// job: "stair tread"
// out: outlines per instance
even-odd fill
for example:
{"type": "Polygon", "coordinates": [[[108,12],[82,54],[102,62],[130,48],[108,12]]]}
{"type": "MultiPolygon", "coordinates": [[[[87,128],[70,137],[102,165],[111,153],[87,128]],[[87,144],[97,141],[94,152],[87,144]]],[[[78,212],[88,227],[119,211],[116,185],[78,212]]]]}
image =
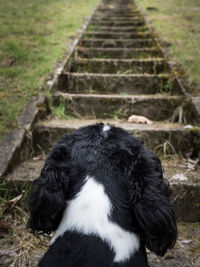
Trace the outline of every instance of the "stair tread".
{"type": "MultiPolygon", "coordinates": [[[[196,185],[200,186],[200,166],[199,166],[194,170],[189,170],[188,167],[188,163],[185,159],[184,161],[179,159],[175,160],[174,159],[168,160],[164,159],[162,163],[164,170],[164,176],[170,183],[175,185],[179,184],[192,185],[196,185]],[[183,175],[183,173],[187,173],[184,176],[183,175]],[[181,177],[185,177],[185,179],[181,178],[181,177]]],[[[45,160],[47,156],[41,155],[38,156],[32,159],[27,160],[16,167],[16,169],[11,173],[7,175],[6,179],[9,181],[16,181],[30,182],[34,180],[39,177],[42,168],[44,164],[45,160]]],[[[75,127],[74,131],[75,130],[79,127],[75,127]]],[[[82,126],[84,126],[83,123],[82,126]]]]}
{"type": "Polygon", "coordinates": [[[129,38],[125,39],[113,38],[87,38],[85,37],[80,40],[82,41],[105,41],[112,42],[110,41],[121,42],[135,42],[140,41],[144,42],[149,41],[153,41],[153,37],[151,38],[129,38]]]}
{"type": "Polygon", "coordinates": [[[76,57],[65,69],[64,71],[76,73],[86,73],[117,74],[144,74],[170,74],[170,70],[169,65],[166,60],[162,58],[158,58],[154,60],[150,59],[151,58],[145,59],[113,59],[91,58],[86,58],[76,57]]]}
{"type": "Polygon", "coordinates": [[[54,95],[57,96],[62,96],[65,98],[75,97],[94,98],[105,98],[110,99],[108,98],[123,99],[131,99],[136,101],[150,99],[166,99],[170,100],[174,99],[181,100],[183,99],[183,96],[172,95],[162,94],[158,94],[140,95],[128,95],[110,94],[90,94],[84,93],[86,94],[80,93],[65,93],[58,91],[56,91],[54,95]]]}
{"type": "Polygon", "coordinates": [[[139,62],[143,63],[144,61],[144,63],[149,62],[165,62],[167,61],[163,58],[159,58],[159,57],[154,59],[150,58],[146,58],[145,60],[145,58],[133,59],[124,59],[108,58],[110,59],[106,58],[105,59],[103,58],[81,58],[77,57],[74,61],[78,63],[79,62],[87,63],[90,62],[107,62],[116,63],[120,62],[119,63],[123,62],[132,63],[132,62],[135,63],[139,62]]]}
{"type": "Polygon", "coordinates": [[[121,77],[119,78],[128,77],[139,77],[143,78],[147,77],[151,77],[154,78],[152,77],[169,78],[170,76],[171,75],[166,73],[156,74],[151,74],[147,73],[143,74],[144,73],[140,74],[116,74],[102,73],[104,74],[96,73],[72,73],[64,70],[63,73],[63,74],[71,76],[96,76],[101,77],[99,76],[106,77],[121,77]]]}
{"type": "Polygon", "coordinates": [[[75,50],[75,57],[76,59],[76,55],[81,57],[82,58],[102,58],[102,57],[118,59],[137,59],[148,58],[153,59],[160,58],[164,58],[163,53],[159,50],[154,47],[131,48],[122,47],[120,48],[112,47],[114,48],[104,47],[89,47],[77,46],[75,50]]]}
{"type": "Polygon", "coordinates": [[[141,48],[120,48],[112,47],[114,48],[100,47],[88,47],[86,48],[81,46],[77,46],[76,49],[87,50],[94,50],[107,51],[111,51],[109,50],[114,51],[143,51],[141,52],[145,51],[149,52],[153,51],[157,51],[157,49],[155,48],[146,47],[145,49],[145,47],[141,48]]]}
{"type": "Polygon", "coordinates": [[[139,130],[140,131],[190,131],[190,130],[186,125],[178,124],[180,123],[159,122],[154,121],[152,124],[142,124],[130,123],[124,120],[116,119],[85,119],[83,120],[81,119],[65,120],[54,118],[50,120],[45,120],[40,122],[35,126],[37,127],[62,128],[70,128],[75,130],[81,127],[92,124],[101,122],[106,123],[120,127],[126,130],[127,131],[139,130]]]}

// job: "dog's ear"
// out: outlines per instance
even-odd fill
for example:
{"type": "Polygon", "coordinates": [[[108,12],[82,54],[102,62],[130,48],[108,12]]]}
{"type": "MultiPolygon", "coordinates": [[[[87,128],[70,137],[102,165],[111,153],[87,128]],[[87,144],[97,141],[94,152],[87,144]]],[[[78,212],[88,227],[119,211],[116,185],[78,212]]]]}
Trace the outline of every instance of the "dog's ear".
{"type": "Polygon", "coordinates": [[[48,233],[56,229],[61,219],[64,208],[65,208],[66,198],[69,188],[69,176],[71,165],[70,145],[68,141],[67,137],[66,137],[54,147],[52,151],[48,157],[42,170],[39,178],[34,181],[30,195],[29,202],[31,214],[27,224],[27,227],[33,230],[42,231],[48,233]]]}
{"type": "Polygon", "coordinates": [[[134,215],[141,231],[141,236],[143,239],[147,248],[158,255],[162,256],[166,253],[167,249],[173,247],[177,238],[177,231],[174,211],[169,199],[170,191],[169,185],[167,181],[163,179],[162,167],[160,161],[156,155],[143,147],[140,151],[132,169],[130,180],[129,194],[131,205],[133,209],[134,215]]]}

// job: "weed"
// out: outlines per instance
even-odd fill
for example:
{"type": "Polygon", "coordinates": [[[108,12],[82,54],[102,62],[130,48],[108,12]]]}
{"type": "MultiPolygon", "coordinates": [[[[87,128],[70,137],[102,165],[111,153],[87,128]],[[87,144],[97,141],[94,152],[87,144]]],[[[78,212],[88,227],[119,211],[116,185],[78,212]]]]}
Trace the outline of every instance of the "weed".
{"type": "Polygon", "coordinates": [[[84,91],[86,92],[84,93],[92,94],[96,94],[98,92],[96,90],[91,87],[90,87],[84,91]]]}
{"type": "Polygon", "coordinates": [[[67,120],[71,120],[76,119],[71,115],[66,114],[66,109],[64,100],[63,102],[62,100],[58,106],[54,106],[51,102],[50,106],[52,113],[52,114],[60,119],[67,120]]]}
{"type": "Polygon", "coordinates": [[[167,92],[167,93],[171,91],[172,87],[172,82],[168,81],[167,82],[165,86],[165,92],[167,92]]]}
{"type": "Polygon", "coordinates": [[[110,56],[106,55],[102,52],[98,52],[98,58],[104,59],[108,59],[109,57],[110,56]]]}
{"type": "Polygon", "coordinates": [[[160,154],[164,156],[171,154],[176,154],[176,152],[173,146],[170,141],[168,141],[164,142],[165,143],[159,145],[155,148],[155,152],[160,154]]]}
{"type": "Polygon", "coordinates": [[[120,107],[119,109],[115,109],[110,115],[110,117],[114,119],[118,119],[122,118],[122,111],[120,107]]]}
{"type": "Polygon", "coordinates": [[[120,95],[128,95],[128,93],[124,92],[120,92],[120,95]]]}
{"type": "Polygon", "coordinates": [[[141,32],[145,32],[149,30],[147,26],[142,26],[144,27],[138,27],[138,31],[141,32]]]}
{"type": "Polygon", "coordinates": [[[171,90],[173,85],[171,81],[167,81],[165,84],[165,82],[161,80],[159,84],[159,88],[161,88],[159,90],[161,94],[171,93],[170,92],[171,90]]]}
{"type": "Polygon", "coordinates": [[[125,71],[121,70],[117,71],[117,74],[125,74],[123,75],[127,74],[131,74],[136,73],[132,70],[134,69],[129,69],[125,71]]]}
{"type": "Polygon", "coordinates": [[[87,28],[86,32],[89,31],[96,31],[96,32],[100,31],[100,30],[99,26],[98,26],[94,24],[89,24],[87,28]]]}

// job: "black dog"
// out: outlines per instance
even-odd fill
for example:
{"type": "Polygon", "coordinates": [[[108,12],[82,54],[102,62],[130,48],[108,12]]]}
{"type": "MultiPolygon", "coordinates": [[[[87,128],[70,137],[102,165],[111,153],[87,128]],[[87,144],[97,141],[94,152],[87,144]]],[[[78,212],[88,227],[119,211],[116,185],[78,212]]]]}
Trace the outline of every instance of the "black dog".
{"type": "Polygon", "coordinates": [[[55,234],[51,241],[49,249],[39,263],[39,267],[135,267],[144,267],[148,266],[145,247],[159,255],[163,256],[168,248],[172,248],[176,242],[177,232],[175,218],[173,210],[169,200],[169,185],[163,178],[161,163],[155,154],[145,148],[143,142],[132,136],[122,129],[100,123],[79,129],[69,136],[65,136],[55,147],[47,159],[39,177],[34,183],[32,195],[30,200],[31,208],[31,214],[28,225],[33,231],[37,230],[46,233],[56,230],[55,234]]]}

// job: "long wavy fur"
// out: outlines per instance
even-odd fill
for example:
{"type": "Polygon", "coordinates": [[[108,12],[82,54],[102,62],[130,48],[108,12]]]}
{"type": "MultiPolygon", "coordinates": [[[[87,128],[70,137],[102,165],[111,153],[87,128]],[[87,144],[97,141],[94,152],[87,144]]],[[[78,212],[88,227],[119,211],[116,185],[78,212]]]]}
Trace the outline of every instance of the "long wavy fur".
{"type": "Polygon", "coordinates": [[[130,188],[129,193],[134,213],[141,230],[141,234],[148,249],[154,252],[158,255],[163,256],[168,248],[172,248],[176,242],[177,236],[177,230],[174,211],[169,199],[170,193],[170,189],[168,181],[163,178],[163,173],[160,161],[154,153],[142,147],[135,162],[135,164],[130,182],[130,188]]]}

